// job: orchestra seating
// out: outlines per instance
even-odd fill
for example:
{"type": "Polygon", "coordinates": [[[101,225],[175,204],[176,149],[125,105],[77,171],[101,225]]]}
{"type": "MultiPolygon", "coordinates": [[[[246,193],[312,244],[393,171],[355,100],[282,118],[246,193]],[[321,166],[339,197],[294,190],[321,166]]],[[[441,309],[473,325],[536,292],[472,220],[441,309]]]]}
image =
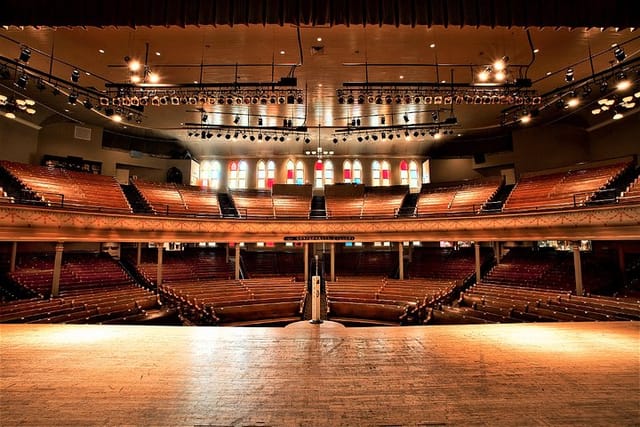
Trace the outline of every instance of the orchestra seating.
{"type": "Polygon", "coordinates": [[[351,324],[398,325],[418,322],[421,315],[426,309],[453,291],[455,287],[455,283],[451,281],[425,279],[401,280],[393,280],[376,277],[354,277],[345,276],[336,278],[336,282],[327,282],[328,319],[351,324]]]}
{"type": "Polygon", "coordinates": [[[302,252],[264,251],[242,251],[242,257],[243,265],[249,278],[281,276],[301,278],[304,274],[304,260],[302,252]]]}
{"type": "MultiPolygon", "coordinates": [[[[233,274],[233,268],[227,261],[224,252],[217,250],[201,250],[197,248],[183,251],[165,251],[163,255],[163,270],[162,274],[164,283],[187,280],[191,280],[195,281],[217,279],[229,279],[233,274]]],[[[154,286],[157,284],[157,261],[150,251],[146,251],[145,256],[140,264],[133,266],[149,285],[154,286]]],[[[130,264],[134,265],[133,255],[129,253],[128,258],[130,264]]]]}
{"type": "Polygon", "coordinates": [[[276,277],[271,278],[250,279],[237,281],[233,280],[183,281],[164,284],[160,287],[161,295],[179,308],[182,317],[191,323],[205,325],[237,325],[280,324],[301,320],[306,292],[304,282],[296,282],[291,278],[276,277]]]}
{"type": "Polygon", "coordinates": [[[427,184],[423,185],[416,205],[416,215],[445,214],[479,213],[483,207],[496,193],[500,189],[501,181],[499,178],[489,179],[460,183],[438,184],[427,184]]]}
{"type": "Polygon", "coordinates": [[[243,189],[245,190],[230,190],[229,194],[240,217],[249,218],[274,218],[275,216],[274,203],[271,195],[271,191],[265,190],[243,189]]]}
{"type": "Polygon", "coordinates": [[[362,215],[365,191],[365,186],[361,184],[336,184],[325,186],[325,201],[327,218],[360,218],[362,215]]]}
{"type": "MultiPolygon", "coordinates": [[[[496,266],[484,276],[482,282],[489,284],[532,287],[568,291],[575,289],[575,282],[573,258],[572,253],[547,249],[535,250],[531,248],[512,248],[496,266]]],[[[609,259],[596,257],[585,251],[581,256],[581,261],[583,276],[583,289],[589,293],[606,293],[610,291],[615,280],[615,261],[609,259]]]]}
{"type": "Polygon", "coordinates": [[[30,193],[36,201],[50,206],[67,207],[78,209],[98,210],[102,212],[122,213],[129,214],[132,210],[117,181],[112,177],[82,172],[71,171],[63,169],[37,166],[1,160],[0,165],[9,175],[21,185],[23,190],[30,193]]]}
{"type": "MultiPolygon", "coordinates": [[[[367,276],[390,277],[395,276],[398,269],[398,255],[397,251],[390,251],[346,251],[335,258],[335,267],[336,275],[353,276],[367,276]]],[[[325,264],[325,271],[329,271],[328,266],[325,264]]]]}
{"type": "Polygon", "coordinates": [[[400,208],[405,197],[409,192],[409,187],[406,185],[396,185],[392,186],[372,187],[365,187],[361,217],[392,217],[396,216],[400,208]]]}
{"type": "Polygon", "coordinates": [[[272,188],[272,197],[274,214],[276,218],[309,218],[312,196],[312,186],[309,184],[304,185],[282,184],[274,184],[272,188]]]}
{"type": "Polygon", "coordinates": [[[605,321],[610,320],[619,321],[640,320],[640,301],[632,298],[617,298],[597,296],[577,296],[566,292],[505,285],[483,284],[475,285],[461,294],[459,301],[453,306],[439,306],[431,309],[425,323],[432,324],[481,323],[540,322],[565,321],[605,321]]]}
{"type": "Polygon", "coordinates": [[[628,162],[616,162],[611,164],[582,166],[565,171],[534,173],[522,176],[507,199],[503,207],[503,212],[512,211],[562,208],[582,206],[592,198],[597,191],[602,189],[632,165],[628,162]]]}
{"type": "MultiPolygon", "coordinates": [[[[462,282],[475,273],[475,256],[473,248],[463,248],[459,250],[453,250],[449,248],[443,248],[413,247],[412,259],[408,266],[407,270],[408,276],[412,278],[423,277],[437,279],[444,279],[462,282]]],[[[481,248],[481,260],[482,264],[492,258],[492,252],[486,248],[481,248]]]]}
{"type": "Polygon", "coordinates": [[[117,263],[108,257],[91,254],[70,254],[63,257],[58,297],[49,297],[53,278],[53,259],[49,256],[34,257],[18,264],[15,272],[10,274],[12,280],[37,295],[37,297],[8,302],[0,305],[0,322],[39,323],[100,323],[108,321],[138,321],[146,319],[148,310],[159,308],[159,301],[155,294],[138,286],[134,282],[120,267],[117,263]]]}

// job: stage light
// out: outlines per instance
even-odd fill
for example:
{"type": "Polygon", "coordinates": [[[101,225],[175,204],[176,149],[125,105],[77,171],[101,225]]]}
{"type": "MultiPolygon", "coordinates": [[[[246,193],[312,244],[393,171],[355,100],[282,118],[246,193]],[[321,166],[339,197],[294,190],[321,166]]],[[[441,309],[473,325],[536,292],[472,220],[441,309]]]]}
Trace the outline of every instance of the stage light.
{"type": "Polygon", "coordinates": [[[493,64],[493,69],[495,69],[497,71],[503,71],[506,67],[506,62],[507,64],[509,58],[506,56],[505,56],[500,59],[496,60],[493,64]]]}
{"type": "Polygon", "coordinates": [[[111,120],[113,120],[115,122],[120,123],[122,120],[122,116],[118,114],[113,114],[115,115],[111,116],[111,120]]]}
{"type": "Polygon", "coordinates": [[[404,114],[403,119],[405,123],[408,123],[409,122],[409,118],[407,114],[404,114]]]}
{"type": "Polygon", "coordinates": [[[352,94],[351,94],[349,95],[348,95],[347,99],[347,103],[349,104],[353,104],[354,102],[354,98],[352,94]]]}
{"type": "Polygon", "coordinates": [[[278,104],[284,104],[286,101],[285,97],[281,96],[276,100],[278,100],[278,104]]]}
{"type": "Polygon", "coordinates": [[[149,81],[150,83],[154,84],[159,82],[160,80],[160,78],[158,74],[154,72],[150,72],[148,75],[149,81]]]}
{"type": "Polygon", "coordinates": [[[294,104],[295,102],[295,96],[290,94],[290,95],[287,96],[287,104],[294,104]]]}
{"type": "Polygon", "coordinates": [[[613,53],[615,58],[618,62],[621,62],[626,58],[626,54],[623,48],[619,46],[616,46],[613,53]]]}
{"type": "Polygon", "coordinates": [[[239,123],[240,119],[240,117],[239,116],[235,116],[234,121],[233,119],[233,123],[237,125],[239,123]]]}
{"type": "Polygon", "coordinates": [[[308,144],[311,142],[310,138],[308,137],[307,136],[304,140],[305,143],[308,144]]]}
{"type": "Polygon", "coordinates": [[[364,104],[365,102],[365,96],[361,94],[358,97],[358,104],[364,104]]]}
{"type": "Polygon", "coordinates": [[[201,118],[201,122],[205,123],[205,121],[206,123],[208,119],[208,115],[206,114],[202,114],[201,118]]]}
{"type": "Polygon", "coordinates": [[[231,136],[228,132],[226,135],[225,133],[225,139],[228,140],[232,137],[231,136]]]}
{"type": "Polygon", "coordinates": [[[71,81],[75,83],[77,83],[79,80],[80,76],[80,72],[76,69],[74,69],[71,74],[71,81]]]}
{"type": "Polygon", "coordinates": [[[267,134],[266,136],[265,134],[265,141],[269,141],[271,138],[271,136],[267,134]]]}
{"type": "Polygon", "coordinates": [[[132,96],[130,100],[132,106],[139,106],[140,104],[140,99],[136,96],[132,96]]]}
{"type": "Polygon", "coordinates": [[[497,71],[494,76],[496,81],[503,81],[505,78],[506,77],[504,71],[497,71]]]}
{"type": "Polygon", "coordinates": [[[155,96],[151,99],[151,105],[154,106],[159,106],[161,101],[159,97],[155,96]]]}
{"type": "Polygon", "coordinates": [[[21,51],[20,53],[19,60],[25,63],[27,63],[30,59],[31,55],[31,51],[28,47],[24,47],[21,51]]]}
{"type": "Polygon", "coordinates": [[[260,118],[258,118],[258,126],[262,126],[263,124],[263,120],[260,116],[260,118]]]}
{"type": "Polygon", "coordinates": [[[297,104],[303,104],[304,102],[304,100],[302,96],[298,96],[296,100],[297,104]]]}
{"type": "Polygon", "coordinates": [[[28,76],[27,75],[23,73],[18,78],[15,84],[20,88],[23,89],[25,89],[27,85],[28,80],[28,76]]]}
{"type": "Polygon", "coordinates": [[[614,109],[614,113],[615,113],[613,117],[614,120],[618,120],[624,117],[623,114],[615,110],[614,109]]]}
{"type": "Polygon", "coordinates": [[[139,61],[134,59],[133,60],[127,59],[130,57],[125,57],[125,61],[128,62],[128,66],[130,71],[134,72],[138,71],[141,67],[141,65],[139,61]]]}
{"type": "Polygon", "coordinates": [[[378,140],[378,136],[375,134],[374,133],[371,137],[373,141],[377,141],[378,140]]]}
{"type": "Polygon", "coordinates": [[[528,114],[526,114],[521,117],[520,121],[525,124],[530,122],[531,120],[531,116],[528,114]]]}
{"type": "Polygon", "coordinates": [[[209,130],[206,135],[207,139],[211,139],[213,136],[213,135],[209,130]]]}
{"type": "Polygon", "coordinates": [[[362,142],[363,140],[362,136],[358,136],[357,138],[358,142],[362,142]]]}
{"type": "Polygon", "coordinates": [[[72,93],[68,95],[68,103],[72,105],[75,105],[77,100],[77,94],[72,93]]]}
{"type": "Polygon", "coordinates": [[[381,116],[380,119],[380,123],[381,125],[385,125],[386,121],[386,120],[385,116],[381,116]]]}
{"type": "Polygon", "coordinates": [[[479,81],[484,82],[486,82],[489,78],[491,72],[491,68],[489,67],[487,67],[485,68],[479,72],[477,76],[479,81]]]}
{"type": "Polygon", "coordinates": [[[130,77],[131,82],[135,84],[140,83],[141,79],[141,77],[139,75],[135,74],[130,77]]]}
{"type": "Polygon", "coordinates": [[[569,68],[566,70],[565,77],[565,81],[568,82],[572,82],[574,79],[574,72],[573,68],[569,68]]]}
{"type": "Polygon", "coordinates": [[[93,107],[93,106],[90,100],[88,99],[86,99],[83,103],[84,107],[88,109],[92,109],[93,107]]]}

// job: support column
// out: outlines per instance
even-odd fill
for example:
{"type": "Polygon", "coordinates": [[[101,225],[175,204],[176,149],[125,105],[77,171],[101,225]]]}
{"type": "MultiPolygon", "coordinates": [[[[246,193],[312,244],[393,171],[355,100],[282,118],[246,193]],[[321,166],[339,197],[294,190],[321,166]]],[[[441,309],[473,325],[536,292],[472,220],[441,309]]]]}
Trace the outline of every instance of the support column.
{"type": "Polygon", "coordinates": [[[481,275],[481,268],[480,249],[480,245],[478,241],[474,242],[475,258],[475,265],[476,279],[476,283],[480,283],[481,275]]]}
{"type": "Polygon", "coordinates": [[[330,280],[331,282],[335,282],[335,243],[331,243],[330,248],[330,280]]]}
{"type": "Polygon", "coordinates": [[[163,280],[163,244],[162,242],[160,243],[156,243],[157,247],[157,283],[158,293],[163,280]]]}
{"type": "Polygon", "coordinates": [[[582,277],[581,260],[580,247],[579,242],[573,242],[572,246],[574,259],[574,268],[576,288],[576,295],[583,295],[583,286],[582,277]]]}
{"type": "Polygon", "coordinates": [[[306,241],[304,244],[304,279],[305,283],[308,283],[309,277],[309,245],[306,241]]]}
{"type": "Polygon", "coordinates": [[[404,251],[403,242],[399,242],[398,252],[399,262],[399,280],[404,280],[404,251]]]}
{"type": "Polygon", "coordinates": [[[17,253],[17,241],[14,241],[12,244],[10,262],[10,271],[12,274],[15,270],[17,253]]]}
{"type": "Polygon", "coordinates": [[[142,244],[143,243],[139,242],[137,244],[137,251],[136,264],[138,267],[141,263],[142,251],[142,244]]]}
{"type": "Polygon", "coordinates": [[[62,257],[63,253],[64,246],[62,242],[59,242],[56,244],[55,251],[54,267],[53,276],[51,296],[55,297],[59,296],[59,288],[61,272],[62,257]]]}
{"type": "Polygon", "coordinates": [[[239,243],[235,243],[235,278],[236,280],[240,280],[240,245],[239,243]]]}

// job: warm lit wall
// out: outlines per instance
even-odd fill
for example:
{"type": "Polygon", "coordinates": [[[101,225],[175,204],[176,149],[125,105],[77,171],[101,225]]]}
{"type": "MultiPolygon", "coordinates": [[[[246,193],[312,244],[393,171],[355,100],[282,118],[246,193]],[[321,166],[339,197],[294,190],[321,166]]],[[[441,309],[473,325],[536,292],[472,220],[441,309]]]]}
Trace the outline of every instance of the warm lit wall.
{"type": "Polygon", "coordinates": [[[439,159],[431,159],[430,163],[431,171],[431,182],[435,183],[476,179],[484,177],[478,172],[473,169],[473,158],[467,158],[439,159]]]}
{"type": "Polygon", "coordinates": [[[621,157],[631,155],[640,155],[640,112],[594,130],[588,133],[590,156],[591,160],[604,159],[615,157],[621,157]]]}

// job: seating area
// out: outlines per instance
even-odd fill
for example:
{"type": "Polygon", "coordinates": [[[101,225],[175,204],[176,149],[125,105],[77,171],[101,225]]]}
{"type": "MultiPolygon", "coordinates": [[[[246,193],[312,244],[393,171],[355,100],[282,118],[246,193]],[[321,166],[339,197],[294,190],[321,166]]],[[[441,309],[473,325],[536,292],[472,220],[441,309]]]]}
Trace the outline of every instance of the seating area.
{"type": "Polygon", "coordinates": [[[109,321],[125,321],[134,322],[144,320],[150,310],[159,308],[160,304],[157,295],[135,284],[131,278],[109,257],[92,254],[71,254],[63,258],[58,298],[50,298],[53,274],[53,258],[49,256],[38,256],[23,260],[10,276],[16,283],[37,295],[33,298],[7,302],[0,305],[0,322],[37,323],[101,323],[109,321]]]}
{"type": "Polygon", "coordinates": [[[400,208],[405,197],[409,192],[409,187],[405,185],[394,185],[396,186],[378,187],[365,187],[364,197],[362,207],[361,217],[392,217],[396,216],[400,208]]]}
{"type": "Polygon", "coordinates": [[[312,196],[312,186],[309,184],[304,185],[280,184],[274,184],[272,188],[272,196],[274,215],[277,218],[308,218],[310,213],[312,196]]]}
{"type": "Polygon", "coordinates": [[[577,296],[565,292],[514,286],[487,284],[483,283],[475,285],[461,294],[459,301],[453,306],[441,306],[431,309],[425,323],[430,324],[485,323],[542,322],[567,321],[619,321],[640,320],[640,301],[632,298],[618,298],[595,296],[577,296]]]}
{"type": "Polygon", "coordinates": [[[5,190],[0,186],[0,203],[12,203],[14,202],[14,198],[9,196],[5,190]]]}
{"type": "MultiPolygon", "coordinates": [[[[233,275],[233,268],[227,261],[224,252],[213,250],[205,250],[192,249],[185,251],[165,251],[163,257],[163,282],[196,281],[205,281],[215,279],[230,279],[233,275]]],[[[140,264],[134,267],[138,272],[151,287],[157,285],[157,261],[154,255],[151,251],[147,251],[140,264]]],[[[133,255],[129,254],[128,258],[130,263],[134,265],[133,259],[133,255]]]]}
{"type": "MultiPolygon", "coordinates": [[[[345,252],[336,256],[335,265],[336,275],[341,276],[365,276],[392,277],[397,273],[398,267],[398,255],[397,251],[390,251],[355,251],[352,253],[345,252]]],[[[329,266],[325,264],[325,271],[329,271],[329,266]]]]}
{"type": "Polygon", "coordinates": [[[362,215],[364,202],[365,186],[361,184],[336,184],[325,186],[325,201],[327,218],[360,218],[362,215]]]}
{"type": "Polygon", "coordinates": [[[230,190],[229,194],[240,217],[245,218],[274,218],[275,214],[274,203],[271,195],[271,191],[267,190],[260,190],[247,189],[243,190],[230,190]]]}
{"type": "Polygon", "coordinates": [[[640,176],[638,176],[628,187],[621,195],[618,200],[620,203],[639,202],[640,200],[640,176]]]}
{"type": "Polygon", "coordinates": [[[166,215],[187,215],[187,208],[181,194],[174,184],[162,183],[153,183],[138,179],[133,179],[132,184],[138,191],[143,199],[151,207],[153,214],[166,215]]]}
{"type": "Polygon", "coordinates": [[[503,206],[503,212],[527,210],[565,208],[583,206],[594,196],[595,192],[603,188],[630,166],[630,162],[616,162],[612,164],[583,166],[564,171],[539,173],[523,175],[517,183],[503,206]]]}
{"type": "Polygon", "coordinates": [[[327,283],[328,319],[351,324],[384,325],[402,325],[418,323],[428,308],[455,290],[455,283],[451,281],[423,279],[405,280],[401,281],[374,277],[345,277],[336,277],[336,281],[327,283]]]}
{"type": "Polygon", "coordinates": [[[496,178],[490,179],[473,181],[460,183],[436,184],[427,184],[423,185],[417,202],[415,211],[416,215],[447,214],[479,213],[485,204],[499,189],[501,185],[501,181],[496,178]]]}
{"type": "Polygon", "coordinates": [[[112,177],[88,173],[71,171],[63,169],[37,166],[1,160],[0,165],[13,179],[21,185],[23,190],[29,193],[37,202],[50,206],[89,210],[97,210],[102,212],[130,214],[132,210],[117,181],[112,177]]]}
{"type": "Polygon", "coordinates": [[[304,257],[302,252],[264,251],[242,251],[242,257],[243,265],[249,278],[268,277],[280,276],[302,278],[304,274],[304,257]]]}
{"type": "Polygon", "coordinates": [[[306,293],[305,284],[301,282],[296,282],[290,278],[271,278],[251,279],[238,281],[234,280],[186,281],[163,284],[160,288],[161,295],[172,303],[177,306],[182,317],[192,324],[208,325],[244,326],[266,324],[282,324],[301,320],[306,293]]]}
{"type": "MultiPolygon", "coordinates": [[[[407,267],[408,276],[412,278],[427,278],[452,280],[461,282],[475,273],[475,254],[473,248],[462,248],[458,250],[453,250],[449,248],[428,248],[414,248],[411,261],[407,267]]],[[[492,251],[486,248],[481,248],[481,258],[483,263],[492,257],[492,251]]]]}

